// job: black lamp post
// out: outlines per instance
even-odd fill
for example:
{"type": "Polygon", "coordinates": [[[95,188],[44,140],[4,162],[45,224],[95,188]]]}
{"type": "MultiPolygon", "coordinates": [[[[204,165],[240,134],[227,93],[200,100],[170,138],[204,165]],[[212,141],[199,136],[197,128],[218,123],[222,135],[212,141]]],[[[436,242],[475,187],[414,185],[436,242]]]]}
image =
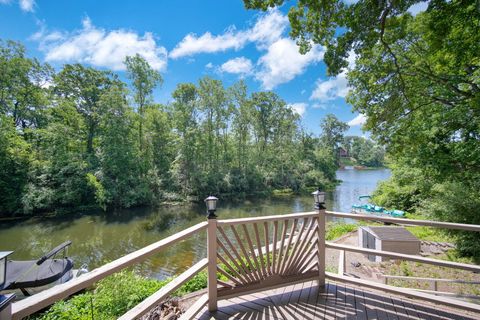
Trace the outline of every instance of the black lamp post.
{"type": "Polygon", "coordinates": [[[209,219],[215,219],[217,216],[215,214],[218,198],[217,198],[213,196],[209,196],[204,200],[206,204],[208,216],[206,217],[209,219]]]}
{"type": "Polygon", "coordinates": [[[322,210],[326,209],[325,204],[325,192],[320,191],[320,188],[317,188],[319,189],[315,191],[311,194],[314,196],[315,205],[315,209],[318,210],[322,210]]]}

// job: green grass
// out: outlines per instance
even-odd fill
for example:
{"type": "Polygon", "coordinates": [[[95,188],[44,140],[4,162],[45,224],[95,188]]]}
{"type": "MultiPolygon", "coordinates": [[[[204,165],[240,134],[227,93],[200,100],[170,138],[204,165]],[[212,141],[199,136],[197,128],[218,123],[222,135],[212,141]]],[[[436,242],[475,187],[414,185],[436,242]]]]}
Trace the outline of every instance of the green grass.
{"type": "Polygon", "coordinates": [[[358,164],[356,160],[353,158],[340,158],[340,164],[344,166],[354,166],[358,164]]]}
{"type": "Polygon", "coordinates": [[[358,229],[358,225],[357,224],[353,224],[341,223],[337,222],[335,223],[329,223],[327,224],[326,233],[326,240],[329,241],[337,239],[342,236],[350,232],[356,231],[358,229]]]}
{"type": "Polygon", "coordinates": [[[436,242],[445,242],[454,243],[455,239],[438,229],[429,227],[421,226],[410,226],[405,228],[408,230],[415,236],[420,240],[436,242]]]}
{"type": "Polygon", "coordinates": [[[284,188],[286,189],[276,189],[272,191],[272,195],[275,196],[289,196],[294,194],[294,192],[293,190],[289,188],[284,188]]]}

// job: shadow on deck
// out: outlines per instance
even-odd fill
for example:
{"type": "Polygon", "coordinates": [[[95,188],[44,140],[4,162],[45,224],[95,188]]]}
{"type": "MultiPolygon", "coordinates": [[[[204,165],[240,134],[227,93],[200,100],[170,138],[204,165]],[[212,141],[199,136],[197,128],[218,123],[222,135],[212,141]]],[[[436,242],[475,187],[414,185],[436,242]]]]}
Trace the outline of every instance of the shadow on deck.
{"type": "Polygon", "coordinates": [[[440,319],[476,319],[460,311],[419,301],[392,296],[378,291],[366,291],[358,287],[330,282],[326,284],[325,290],[320,291],[315,281],[308,282],[292,285],[277,289],[240,296],[218,302],[218,311],[213,313],[208,312],[206,307],[199,312],[196,319],[298,319],[312,320],[317,319],[440,319]]]}

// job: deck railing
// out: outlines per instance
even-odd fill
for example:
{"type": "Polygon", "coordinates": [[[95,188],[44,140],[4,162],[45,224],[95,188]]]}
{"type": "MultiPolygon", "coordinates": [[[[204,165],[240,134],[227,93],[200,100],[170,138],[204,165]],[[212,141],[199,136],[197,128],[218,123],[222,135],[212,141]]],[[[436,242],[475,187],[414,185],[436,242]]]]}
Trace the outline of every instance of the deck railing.
{"type": "MultiPolygon", "coordinates": [[[[421,299],[436,303],[440,303],[449,306],[475,312],[480,312],[480,305],[446,297],[440,297],[429,292],[424,292],[408,288],[402,288],[346,276],[342,273],[336,274],[326,272],[326,278],[336,281],[354,284],[387,292],[403,295],[408,297],[421,299]]],[[[480,266],[428,258],[419,256],[386,251],[363,248],[326,242],[326,248],[334,249],[346,252],[353,252],[386,257],[396,259],[418,262],[438,266],[464,270],[480,273],[480,266]]],[[[439,228],[480,232],[480,225],[463,224],[455,223],[433,221],[396,218],[372,215],[345,213],[326,211],[326,216],[334,218],[345,218],[357,220],[382,222],[400,225],[425,226],[439,228]]]]}
{"type": "Polygon", "coordinates": [[[217,310],[217,300],[315,279],[321,287],[325,284],[325,279],[351,284],[429,301],[480,313],[480,305],[406,288],[395,287],[382,283],[348,277],[343,271],[336,274],[325,271],[325,253],[327,248],[340,251],[342,270],[344,269],[346,251],[387,257],[395,259],[406,260],[476,272],[480,272],[480,266],[433,259],[418,256],[338,244],[325,241],[326,217],[385,222],[403,225],[414,225],[480,232],[480,225],[475,225],[419,220],[415,220],[334,212],[321,209],[311,212],[225,220],[210,219],[109,263],[75,279],[13,304],[11,319],[20,319],[34,313],[91,285],[107,276],[146,259],[156,253],[177,242],[203,230],[207,230],[207,257],[199,262],[122,316],[122,320],[139,318],[148,312],[184,283],[206,267],[208,271],[208,293],[200,298],[181,318],[188,319],[193,318],[199,310],[207,304],[210,311],[217,310]]]}
{"type": "MultiPolygon", "coordinates": [[[[47,307],[55,302],[66,298],[79,291],[89,287],[100,280],[112,274],[120,271],[144,260],[170,246],[207,228],[207,222],[202,222],[167,238],[161,240],[104,265],[63,284],[51,288],[40,293],[11,304],[11,316],[4,315],[5,319],[21,319],[47,307]]],[[[184,276],[180,285],[193,276],[206,266],[206,261],[203,260],[184,273],[190,272],[188,277],[184,276]]],[[[173,282],[178,285],[178,280],[173,282]]]]}

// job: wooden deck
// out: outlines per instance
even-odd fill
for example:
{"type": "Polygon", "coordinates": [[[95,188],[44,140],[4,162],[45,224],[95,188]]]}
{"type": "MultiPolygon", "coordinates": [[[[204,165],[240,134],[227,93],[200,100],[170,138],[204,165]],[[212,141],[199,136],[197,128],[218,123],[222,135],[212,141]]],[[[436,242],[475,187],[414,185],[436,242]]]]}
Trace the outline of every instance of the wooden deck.
{"type": "Polygon", "coordinates": [[[310,281],[277,289],[236,297],[218,302],[218,311],[214,313],[209,313],[206,307],[199,312],[196,319],[291,319],[303,319],[307,320],[320,319],[433,319],[479,319],[478,315],[466,314],[460,311],[433,305],[420,301],[412,300],[390,295],[376,291],[369,291],[353,286],[329,282],[326,286],[324,291],[320,293],[315,281],[310,281]]]}

